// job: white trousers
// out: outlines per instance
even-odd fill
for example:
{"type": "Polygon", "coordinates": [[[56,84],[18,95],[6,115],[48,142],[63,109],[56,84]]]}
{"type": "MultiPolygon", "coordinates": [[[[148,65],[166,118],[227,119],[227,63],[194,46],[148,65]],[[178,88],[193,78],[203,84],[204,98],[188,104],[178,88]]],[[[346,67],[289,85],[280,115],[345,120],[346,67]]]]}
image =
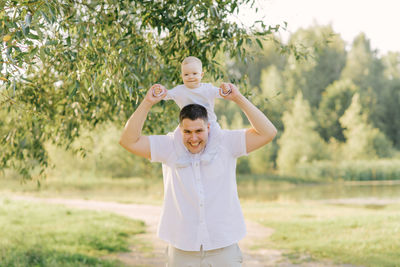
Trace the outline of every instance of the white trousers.
{"type": "Polygon", "coordinates": [[[243,259],[242,252],[237,244],[234,244],[227,247],[211,250],[204,251],[201,246],[201,251],[187,251],[181,250],[176,248],[171,245],[168,245],[166,253],[167,253],[167,267],[241,267],[243,259]]]}

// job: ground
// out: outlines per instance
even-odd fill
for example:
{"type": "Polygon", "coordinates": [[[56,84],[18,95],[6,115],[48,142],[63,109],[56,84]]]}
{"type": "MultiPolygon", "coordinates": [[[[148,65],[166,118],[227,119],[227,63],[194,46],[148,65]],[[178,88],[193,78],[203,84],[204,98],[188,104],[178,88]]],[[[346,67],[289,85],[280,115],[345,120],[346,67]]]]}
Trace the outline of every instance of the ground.
{"type": "MultiPolygon", "coordinates": [[[[111,212],[134,219],[138,219],[144,221],[147,227],[147,232],[139,237],[152,245],[153,249],[150,253],[141,251],[134,247],[132,247],[130,252],[118,254],[115,257],[122,261],[126,266],[165,266],[165,253],[166,243],[157,238],[156,233],[157,225],[161,211],[161,206],[138,204],[127,204],[78,199],[48,198],[40,198],[27,196],[13,195],[12,199],[29,201],[30,202],[42,202],[56,204],[62,204],[67,206],[76,208],[111,212]]],[[[247,231],[247,236],[238,243],[243,252],[244,258],[243,267],[279,266],[280,267],[298,266],[311,267],[320,267],[353,266],[351,265],[336,265],[328,261],[320,262],[313,261],[310,256],[304,255],[300,263],[292,264],[285,251],[268,248],[254,249],[253,247],[257,245],[258,241],[267,239],[274,231],[273,229],[261,226],[260,224],[250,221],[246,221],[247,231]]]]}

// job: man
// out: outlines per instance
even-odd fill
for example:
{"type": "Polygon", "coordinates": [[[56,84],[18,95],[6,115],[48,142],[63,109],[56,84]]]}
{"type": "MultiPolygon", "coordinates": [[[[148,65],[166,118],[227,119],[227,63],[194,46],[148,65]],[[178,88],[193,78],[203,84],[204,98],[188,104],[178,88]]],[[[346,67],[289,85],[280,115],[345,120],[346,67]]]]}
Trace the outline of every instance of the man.
{"type": "Polygon", "coordinates": [[[126,149],[134,154],[147,158],[154,162],[161,162],[163,166],[164,192],[164,200],[161,218],[158,230],[158,236],[169,243],[168,250],[168,266],[184,267],[189,266],[212,266],[216,267],[227,266],[241,266],[242,256],[237,242],[245,236],[245,224],[238,197],[236,181],[236,159],[253,151],[268,143],[275,137],[277,130],[265,115],[240,93],[236,86],[232,84],[224,84],[229,87],[231,92],[222,98],[235,102],[246,115],[252,126],[248,129],[234,130],[220,130],[216,128],[211,130],[207,118],[207,112],[204,107],[194,104],[186,106],[180,111],[180,131],[175,134],[145,136],[141,135],[143,125],[151,107],[160,101],[165,95],[153,96],[153,88],[161,85],[155,85],[149,90],[144,99],[128,121],[120,139],[120,144],[126,149]]]}

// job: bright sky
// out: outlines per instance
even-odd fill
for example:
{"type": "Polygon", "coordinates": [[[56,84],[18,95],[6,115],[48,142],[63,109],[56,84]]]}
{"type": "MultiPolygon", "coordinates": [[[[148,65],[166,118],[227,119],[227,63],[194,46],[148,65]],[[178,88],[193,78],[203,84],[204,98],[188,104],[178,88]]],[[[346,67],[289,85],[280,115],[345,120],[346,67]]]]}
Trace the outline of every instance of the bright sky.
{"type": "MultiPolygon", "coordinates": [[[[370,40],[373,49],[378,49],[381,55],[390,51],[400,51],[400,0],[291,0],[256,0],[255,7],[260,8],[257,15],[252,11],[245,8],[241,9],[240,19],[246,24],[257,19],[261,19],[269,25],[280,24],[285,20],[288,24],[288,28],[289,32],[294,32],[300,27],[305,28],[316,22],[321,25],[331,24],[335,32],[340,34],[349,46],[355,37],[363,31],[370,40]]],[[[286,40],[288,34],[282,33],[282,38],[286,40]]]]}

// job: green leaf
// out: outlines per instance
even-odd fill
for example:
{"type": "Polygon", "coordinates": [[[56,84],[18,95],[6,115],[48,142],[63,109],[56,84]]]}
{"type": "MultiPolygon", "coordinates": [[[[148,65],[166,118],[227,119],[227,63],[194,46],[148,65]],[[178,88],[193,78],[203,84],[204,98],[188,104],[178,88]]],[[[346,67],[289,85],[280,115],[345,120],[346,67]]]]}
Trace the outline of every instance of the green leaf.
{"type": "Polygon", "coordinates": [[[76,80],[74,84],[74,86],[68,97],[70,99],[76,95],[76,93],[80,86],[79,82],[76,80]]]}
{"type": "Polygon", "coordinates": [[[261,42],[257,37],[256,40],[256,41],[260,48],[263,49],[263,46],[261,42]]]}
{"type": "Polygon", "coordinates": [[[28,32],[27,37],[35,40],[39,40],[39,36],[31,33],[29,33],[28,32]]]}

